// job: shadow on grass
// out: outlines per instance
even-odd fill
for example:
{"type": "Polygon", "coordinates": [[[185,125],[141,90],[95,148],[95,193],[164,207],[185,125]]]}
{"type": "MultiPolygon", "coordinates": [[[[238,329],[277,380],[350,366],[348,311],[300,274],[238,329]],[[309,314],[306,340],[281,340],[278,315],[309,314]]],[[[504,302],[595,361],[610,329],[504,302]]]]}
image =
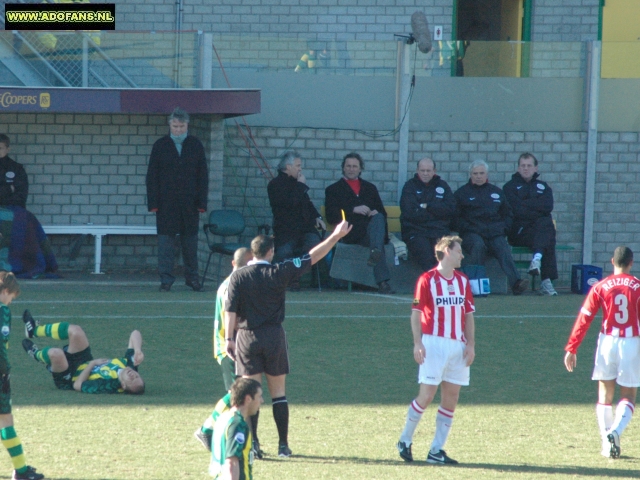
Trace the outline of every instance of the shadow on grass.
{"type": "MultiPolygon", "coordinates": [[[[266,458],[260,461],[282,461],[302,463],[337,464],[351,464],[400,466],[424,468],[466,469],[483,470],[490,470],[500,472],[526,473],[556,475],[585,476],[599,478],[638,478],[638,470],[623,470],[612,468],[596,468],[580,466],[539,466],[535,465],[466,463],[453,466],[432,465],[425,462],[417,462],[409,463],[399,460],[376,459],[357,457],[340,457],[305,455],[295,455],[285,460],[276,458],[266,458]]],[[[623,457],[617,461],[632,460],[638,460],[633,457],[623,457]]]]}

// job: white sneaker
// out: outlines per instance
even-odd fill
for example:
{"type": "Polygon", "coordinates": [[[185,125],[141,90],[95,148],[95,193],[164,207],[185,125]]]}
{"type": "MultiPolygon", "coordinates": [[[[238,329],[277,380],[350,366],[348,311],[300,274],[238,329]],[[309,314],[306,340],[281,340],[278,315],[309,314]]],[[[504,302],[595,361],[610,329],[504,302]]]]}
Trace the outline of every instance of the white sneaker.
{"type": "Polygon", "coordinates": [[[540,291],[541,295],[550,296],[557,296],[558,294],[556,290],[554,288],[552,283],[550,279],[546,279],[541,282],[540,289],[540,291]]]}
{"type": "Polygon", "coordinates": [[[540,275],[541,271],[541,260],[536,258],[533,258],[529,266],[529,270],[528,271],[529,275],[536,276],[540,275]]]}

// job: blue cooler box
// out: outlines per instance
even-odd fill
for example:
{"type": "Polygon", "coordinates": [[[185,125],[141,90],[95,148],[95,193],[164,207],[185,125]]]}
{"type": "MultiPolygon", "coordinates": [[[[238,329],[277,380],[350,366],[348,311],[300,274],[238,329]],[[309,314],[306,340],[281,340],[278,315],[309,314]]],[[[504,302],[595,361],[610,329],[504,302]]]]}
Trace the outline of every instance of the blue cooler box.
{"type": "Polygon", "coordinates": [[[571,280],[571,291],[580,294],[586,294],[592,286],[602,279],[603,269],[599,267],[591,265],[572,265],[571,280]]]}

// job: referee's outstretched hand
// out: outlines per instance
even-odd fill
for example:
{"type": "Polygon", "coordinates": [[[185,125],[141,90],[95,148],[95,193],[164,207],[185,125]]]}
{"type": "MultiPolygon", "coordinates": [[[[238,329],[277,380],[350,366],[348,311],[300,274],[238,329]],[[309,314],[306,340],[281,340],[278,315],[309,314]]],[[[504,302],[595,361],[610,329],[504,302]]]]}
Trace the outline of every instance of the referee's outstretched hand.
{"type": "Polygon", "coordinates": [[[342,238],[348,234],[351,231],[352,227],[346,220],[343,220],[343,221],[336,225],[336,226],[332,234],[333,235],[338,237],[338,239],[342,238]]]}

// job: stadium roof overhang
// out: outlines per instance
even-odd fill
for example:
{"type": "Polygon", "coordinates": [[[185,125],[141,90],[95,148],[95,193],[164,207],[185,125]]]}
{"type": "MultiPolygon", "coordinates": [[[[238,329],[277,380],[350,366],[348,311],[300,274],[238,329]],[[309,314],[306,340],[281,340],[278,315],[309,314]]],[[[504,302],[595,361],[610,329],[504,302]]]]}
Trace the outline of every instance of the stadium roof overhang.
{"type": "Polygon", "coordinates": [[[260,113],[261,103],[261,89],[156,89],[58,88],[0,87],[0,112],[33,113],[151,114],[169,114],[174,108],[179,106],[190,114],[212,114],[230,117],[260,113]]]}

